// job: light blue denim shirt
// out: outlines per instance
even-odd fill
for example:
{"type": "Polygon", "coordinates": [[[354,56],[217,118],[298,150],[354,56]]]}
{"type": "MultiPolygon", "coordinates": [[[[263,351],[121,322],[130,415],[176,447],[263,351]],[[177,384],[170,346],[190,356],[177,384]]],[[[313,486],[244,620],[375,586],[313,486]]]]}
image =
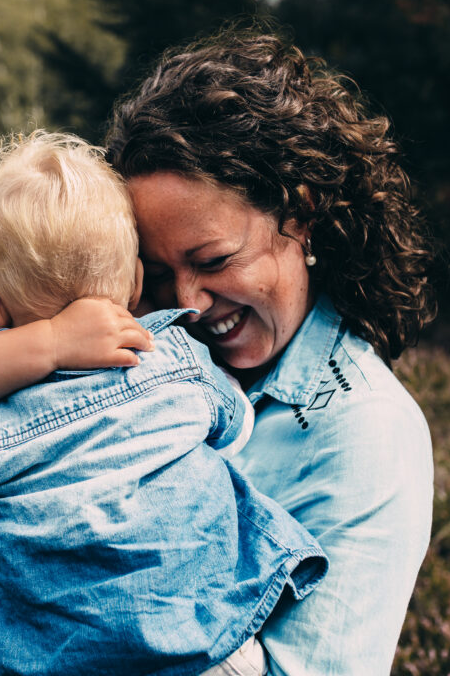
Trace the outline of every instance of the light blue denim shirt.
{"type": "Polygon", "coordinates": [[[276,500],[315,535],[330,559],[330,570],[322,585],[302,604],[294,605],[288,599],[280,605],[263,628],[262,637],[270,659],[270,674],[274,676],[388,676],[409,599],[429,540],[432,504],[432,462],[430,438],[426,422],[419,408],[392,373],[376,355],[369,344],[348,332],[328,299],[322,295],[271,372],[248,393],[256,411],[256,425],[250,441],[234,461],[259,490],[276,500]]]}
{"type": "Polygon", "coordinates": [[[216,450],[226,448],[241,431],[244,407],[221,371],[212,364],[207,349],[188,336],[182,328],[168,325],[184,311],[171,310],[149,315],[141,322],[156,335],[156,351],[141,355],[142,363],[133,369],[108,369],[91,372],[56,372],[40,383],[0,401],[0,675],[111,676],[186,676],[199,673],[231,654],[263,624],[285,587],[288,597],[305,598],[322,576],[327,565],[320,548],[312,537],[276,503],[258,494],[216,450]]]}

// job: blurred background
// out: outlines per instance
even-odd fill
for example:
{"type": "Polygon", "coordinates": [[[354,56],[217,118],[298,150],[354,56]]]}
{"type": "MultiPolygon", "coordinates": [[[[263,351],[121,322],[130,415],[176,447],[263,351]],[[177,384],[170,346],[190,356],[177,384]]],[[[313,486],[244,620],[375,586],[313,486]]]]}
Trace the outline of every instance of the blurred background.
{"type": "Polygon", "coordinates": [[[440,302],[439,317],[426,332],[418,348],[407,352],[394,368],[421,406],[431,427],[435,451],[436,487],[435,514],[431,546],[410,605],[392,675],[450,676],[450,287],[449,283],[450,199],[450,0],[314,0],[161,0],[13,0],[0,0],[0,134],[37,128],[71,131],[101,145],[114,100],[137,84],[148,70],[153,59],[166,47],[215,30],[226,19],[257,16],[275,18],[306,54],[322,56],[334,68],[354,78],[373,103],[374,110],[388,115],[404,153],[404,166],[412,178],[415,195],[428,221],[430,236],[435,238],[437,251],[434,278],[440,302]]]}

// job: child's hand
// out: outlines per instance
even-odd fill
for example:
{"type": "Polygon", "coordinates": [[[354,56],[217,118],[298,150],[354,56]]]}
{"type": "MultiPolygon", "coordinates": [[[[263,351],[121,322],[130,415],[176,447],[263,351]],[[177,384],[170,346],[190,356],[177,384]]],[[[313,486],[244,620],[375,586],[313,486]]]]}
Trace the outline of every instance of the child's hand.
{"type": "Polygon", "coordinates": [[[84,298],[75,301],[50,320],[54,354],[54,369],[71,370],[131,366],[139,364],[139,357],[130,348],[145,351],[154,350],[153,336],[137,322],[127,310],[107,299],[95,298],[84,298]]]}

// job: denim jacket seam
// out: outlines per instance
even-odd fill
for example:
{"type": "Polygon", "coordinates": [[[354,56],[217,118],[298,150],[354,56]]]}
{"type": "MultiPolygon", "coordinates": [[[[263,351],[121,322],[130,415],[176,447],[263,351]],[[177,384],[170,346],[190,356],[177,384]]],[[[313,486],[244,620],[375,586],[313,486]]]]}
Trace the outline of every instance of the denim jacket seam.
{"type": "MultiPolygon", "coordinates": [[[[276,539],[271,533],[267,531],[265,527],[258,523],[257,523],[238,507],[237,506],[237,510],[242,517],[244,518],[256,528],[265,534],[267,538],[292,556],[296,558],[300,563],[305,557],[300,555],[276,539]]],[[[306,545],[302,548],[302,552],[306,551],[310,548],[314,549],[315,548],[318,553],[319,551],[315,546],[311,544],[312,545],[306,545]]]]}
{"type": "Polygon", "coordinates": [[[186,340],[185,330],[180,327],[171,325],[172,334],[177,342],[183,349],[186,357],[190,363],[190,366],[197,369],[199,374],[201,373],[202,369],[190,345],[188,340],[186,340]]]}
{"type": "Polygon", "coordinates": [[[170,322],[173,321],[172,318],[162,318],[157,321],[153,323],[150,323],[149,326],[148,330],[151,330],[154,334],[158,333],[166,327],[171,325],[170,322]]]}
{"type": "Polygon", "coordinates": [[[175,321],[184,314],[188,313],[192,309],[170,309],[166,311],[165,310],[163,315],[156,320],[147,322],[142,322],[142,325],[148,330],[155,334],[160,332],[171,325],[175,321]]]}
{"type": "MultiPolygon", "coordinates": [[[[394,393],[388,389],[379,387],[370,387],[370,389],[361,391],[356,390],[355,393],[357,395],[359,403],[366,403],[372,406],[375,404],[374,397],[378,397],[377,401],[380,400],[390,405],[406,412],[411,408],[406,405],[406,401],[403,397],[399,397],[394,393]]],[[[412,405],[417,407],[417,404],[408,393],[408,399],[412,404],[412,405]]],[[[426,420],[424,416],[422,420],[426,420]]]]}
{"type": "Polygon", "coordinates": [[[373,391],[374,389],[367,378],[364,372],[360,366],[357,361],[355,361],[348,351],[347,349],[342,342],[343,341],[339,341],[339,344],[351,363],[353,364],[360,374],[369,389],[369,390],[373,391]]]}
{"type": "Polygon", "coordinates": [[[335,314],[329,329],[328,335],[324,343],[322,352],[319,359],[317,361],[316,367],[312,377],[310,378],[308,386],[303,391],[307,404],[320,385],[320,378],[324,371],[325,367],[333,348],[336,343],[337,332],[341,323],[342,319],[339,315],[335,314]]]}
{"type": "Polygon", "coordinates": [[[210,389],[217,396],[230,415],[230,420],[224,429],[220,431],[220,436],[225,436],[230,428],[234,423],[236,415],[237,399],[228,397],[223,391],[217,388],[217,385],[210,375],[201,369],[201,380],[202,390],[210,408],[212,420],[213,420],[213,429],[210,436],[214,436],[214,434],[217,430],[218,426],[218,419],[217,412],[210,389]]]}
{"type": "Polygon", "coordinates": [[[201,378],[200,381],[201,389],[209,410],[210,414],[211,421],[211,425],[208,436],[212,436],[212,431],[216,430],[218,426],[218,418],[216,409],[212,398],[210,393],[208,389],[205,385],[204,379],[201,378]]]}
{"type": "MultiPolygon", "coordinates": [[[[285,578],[289,575],[285,568],[285,560],[279,566],[264,594],[258,603],[254,611],[247,627],[246,631],[242,632],[238,641],[242,644],[244,643],[244,639],[248,638],[247,634],[257,618],[260,612],[268,602],[273,588],[279,584],[279,578],[281,577],[285,578]]],[[[298,560],[297,557],[286,549],[285,551],[294,558],[298,560]]]]}
{"type": "Polygon", "coordinates": [[[211,433],[211,429],[215,431],[218,426],[218,420],[217,411],[212,397],[208,389],[207,385],[211,386],[217,394],[218,391],[214,384],[207,376],[206,372],[199,363],[194,352],[186,339],[183,331],[179,330],[179,327],[173,326],[173,332],[177,334],[177,340],[183,348],[188,359],[197,368],[196,379],[200,385],[210,413],[211,423],[210,433],[211,433]]]}
{"type": "MultiPolygon", "coordinates": [[[[301,600],[314,588],[320,580],[316,580],[316,582],[306,582],[299,591],[292,578],[292,574],[286,568],[287,560],[283,560],[279,565],[262,597],[255,608],[246,630],[242,632],[239,639],[242,644],[252,629],[252,625],[257,621],[259,613],[267,604],[271,602],[272,589],[280,584],[280,578],[286,580],[290,577],[301,600]]],[[[294,559],[299,564],[309,555],[316,555],[323,558],[324,554],[321,549],[313,545],[310,545],[301,550],[303,555],[301,556],[282,545],[280,545],[289,558],[294,559]]],[[[255,633],[253,630],[251,633],[255,633]]]]}
{"type": "Polygon", "coordinates": [[[178,382],[188,379],[195,379],[196,374],[194,367],[187,367],[175,373],[165,374],[165,377],[160,376],[153,376],[151,381],[148,380],[117,389],[106,395],[101,392],[95,398],[84,405],[67,412],[52,412],[52,415],[39,422],[39,417],[33,427],[6,435],[0,433],[0,449],[4,450],[43,435],[65,427],[75,421],[87,418],[113,406],[122,405],[145,394],[161,384],[168,382],[178,382]]]}
{"type": "Polygon", "coordinates": [[[236,401],[234,397],[232,398],[220,389],[218,389],[215,380],[212,378],[210,373],[205,371],[201,369],[202,378],[204,383],[211,387],[216,393],[226,407],[232,410],[234,414],[236,406],[236,401]]]}

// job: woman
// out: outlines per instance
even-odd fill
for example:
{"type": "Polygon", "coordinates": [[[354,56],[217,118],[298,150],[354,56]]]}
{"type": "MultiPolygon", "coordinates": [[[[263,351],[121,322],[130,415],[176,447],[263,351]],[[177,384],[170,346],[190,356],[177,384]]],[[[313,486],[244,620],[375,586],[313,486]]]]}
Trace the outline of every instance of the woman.
{"type": "Polygon", "coordinates": [[[273,675],[383,675],[389,672],[406,608],[429,538],[432,496],[432,467],[429,434],[423,415],[389,369],[390,360],[417,339],[417,333],[432,313],[425,273],[428,252],[416,230],[417,213],[410,203],[407,178],[397,163],[397,148],[389,137],[387,119],[370,116],[353,84],[332,75],[275,36],[245,34],[220,36],[163,57],[138,93],[118,108],[109,136],[109,159],[128,181],[139,226],[148,293],[157,307],[197,307],[200,311],[190,325],[247,388],[256,412],[256,428],[248,445],[235,462],[261,491],[277,500],[317,537],[330,559],[330,571],[322,586],[299,607],[284,599],[265,626],[262,635],[273,675]]]}

